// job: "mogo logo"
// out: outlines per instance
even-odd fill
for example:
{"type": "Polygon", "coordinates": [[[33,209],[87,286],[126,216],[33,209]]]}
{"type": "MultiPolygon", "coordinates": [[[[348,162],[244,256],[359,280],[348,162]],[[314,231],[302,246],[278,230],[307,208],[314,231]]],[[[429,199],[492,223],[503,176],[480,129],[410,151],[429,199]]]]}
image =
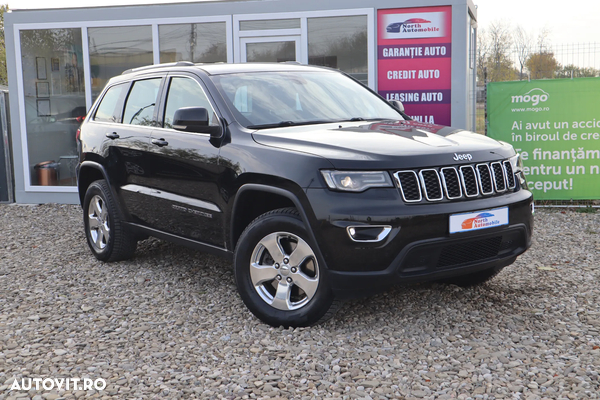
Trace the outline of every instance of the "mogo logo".
{"type": "Polygon", "coordinates": [[[527,103],[531,102],[533,106],[535,106],[542,102],[546,102],[549,98],[549,94],[539,88],[532,89],[524,95],[512,96],[512,103],[527,103]]]}

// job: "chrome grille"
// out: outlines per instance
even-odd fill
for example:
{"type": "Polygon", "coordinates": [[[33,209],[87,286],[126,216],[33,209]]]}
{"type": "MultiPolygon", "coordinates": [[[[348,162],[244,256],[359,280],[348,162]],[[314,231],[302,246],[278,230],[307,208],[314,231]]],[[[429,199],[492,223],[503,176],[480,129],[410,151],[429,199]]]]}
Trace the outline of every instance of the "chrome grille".
{"type": "Polygon", "coordinates": [[[516,182],[514,174],[511,163],[508,160],[503,162],[504,169],[505,175],[507,179],[507,184],[509,189],[514,189],[516,185],[516,182]]]}
{"type": "Polygon", "coordinates": [[[419,172],[419,176],[424,189],[425,197],[430,201],[438,201],[443,199],[443,195],[441,187],[441,182],[437,170],[433,169],[424,169],[419,172]]]}
{"type": "Polygon", "coordinates": [[[422,200],[422,196],[420,186],[417,175],[414,171],[402,171],[394,174],[397,183],[401,191],[403,198],[405,202],[417,202],[422,200]]]}
{"type": "Polygon", "coordinates": [[[492,162],[491,167],[495,188],[497,192],[502,192],[506,191],[506,184],[505,180],[504,171],[501,162],[492,162]]]}
{"type": "Polygon", "coordinates": [[[394,175],[397,185],[400,189],[404,202],[421,202],[424,198],[428,201],[454,200],[464,198],[474,198],[480,196],[487,196],[502,193],[516,188],[516,178],[509,160],[496,162],[436,168],[428,168],[420,170],[411,170],[397,171],[394,175]]]}
{"type": "Polygon", "coordinates": [[[447,167],[441,169],[441,173],[442,181],[445,193],[447,198],[452,199],[456,199],[462,197],[462,191],[458,171],[454,168],[447,167]]]}
{"type": "Polygon", "coordinates": [[[480,190],[483,195],[487,195],[492,194],[494,190],[492,182],[492,177],[490,168],[488,164],[478,164],[476,167],[477,174],[479,182],[479,186],[480,190]]]}
{"type": "Polygon", "coordinates": [[[479,195],[479,190],[477,181],[477,177],[473,166],[460,166],[460,173],[463,186],[465,190],[466,197],[475,197],[479,195]]]}

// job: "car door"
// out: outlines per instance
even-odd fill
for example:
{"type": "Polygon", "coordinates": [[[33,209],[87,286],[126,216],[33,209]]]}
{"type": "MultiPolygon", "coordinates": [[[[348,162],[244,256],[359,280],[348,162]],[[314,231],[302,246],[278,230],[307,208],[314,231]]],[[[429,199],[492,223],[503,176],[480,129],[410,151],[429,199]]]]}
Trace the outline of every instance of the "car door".
{"type": "Polygon", "coordinates": [[[156,125],[157,103],[165,74],[161,75],[144,77],[133,80],[126,97],[120,125],[112,127],[105,135],[112,140],[110,153],[115,165],[110,167],[117,170],[120,177],[118,185],[119,195],[132,222],[150,226],[155,215],[154,210],[153,197],[148,195],[151,187],[148,150],[151,134],[156,125]]]}
{"type": "Polygon", "coordinates": [[[165,84],[164,100],[159,111],[159,120],[162,126],[153,130],[149,150],[151,157],[152,170],[151,183],[158,193],[154,193],[159,206],[156,210],[156,227],[162,231],[220,247],[224,247],[223,215],[217,182],[221,169],[219,165],[219,149],[210,144],[210,134],[186,132],[175,130],[172,124],[175,111],[183,107],[205,107],[212,116],[210,124],[218,126],[219,120],[205,88],[197,77],[181,73],[169,76],[165,84]]]}

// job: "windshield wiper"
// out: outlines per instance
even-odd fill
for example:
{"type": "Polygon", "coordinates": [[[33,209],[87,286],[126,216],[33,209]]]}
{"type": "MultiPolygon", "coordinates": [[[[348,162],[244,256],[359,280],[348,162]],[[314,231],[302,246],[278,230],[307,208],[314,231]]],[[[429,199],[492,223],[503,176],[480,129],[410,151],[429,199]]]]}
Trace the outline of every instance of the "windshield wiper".
{"type": "Polygon", "coordinates": [[[354,118],[339,120],[334,121],[337,122],[349,122],[368,121],[372,121],[389,120],[389,118],[372,118],[356,117],[352,117],[354,118]]]}
{"type": "Polygon", "coordinates": [[[280,127],[291,126],[295,125],[296,124],[292,121],[280,121],[282,122],[267,124],[251,125],[247,126],[247,128],[252,129],[263,129],[280,127]]]}
{"type": "Polygon", "coordinates": [[[251,125],[247,126],[248,129],[264,129],[281,127],[296,126],[329,123],[336,121],[324,120],[316,120],[314,121],[297,121],[299,122],[291,121],[283,121],[276,123],[267,124],[251,125]]]}

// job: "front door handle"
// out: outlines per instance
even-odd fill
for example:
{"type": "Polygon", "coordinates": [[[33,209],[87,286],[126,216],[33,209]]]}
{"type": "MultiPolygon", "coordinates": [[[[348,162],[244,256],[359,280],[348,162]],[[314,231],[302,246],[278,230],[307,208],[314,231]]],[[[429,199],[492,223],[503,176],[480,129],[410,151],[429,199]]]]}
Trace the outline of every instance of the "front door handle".
{"type": "Polygon", "coordinates": [[[162,139],[153,139],[151,140],[152,144],[156,145],[160,147],[168,146],[168,142],[165,140],[161,138],[162,139]]]}
{"type": "Polygon", "coordinates": [[[118,139],[120,136],[115,132],[107,132],[105,136],[110,139],[115,140],[113,139],[118,139]]]}

